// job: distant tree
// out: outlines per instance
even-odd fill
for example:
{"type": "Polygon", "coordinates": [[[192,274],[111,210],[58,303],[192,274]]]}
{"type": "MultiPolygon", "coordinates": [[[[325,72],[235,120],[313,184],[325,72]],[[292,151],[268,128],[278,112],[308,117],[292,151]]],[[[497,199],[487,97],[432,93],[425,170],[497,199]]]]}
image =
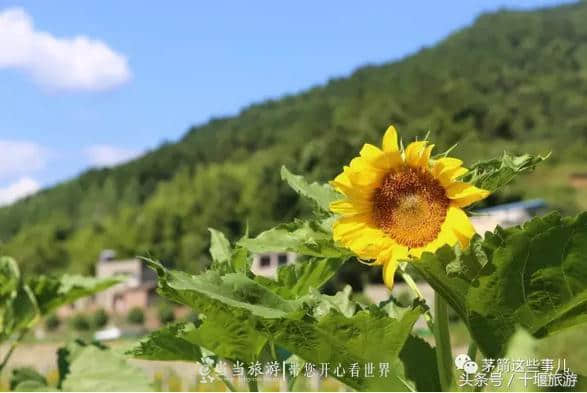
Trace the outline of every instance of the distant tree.
{"type": "Polygon", "coordinates": [[[54,331],[60,326],[61,322],[60,318],[55,314],[51,314],[46,317],[45,322],[45,327],[47,331],[54,331]]]}
{"type": "Polygon", "coordinates": [[[79,332],[86,331],[90,330],[91,326],[90,320],[89,320],[88,316],[82,313],[79,313],[75,315],[70,319],[70,324],[73,329],[79,332]]]}
{"type": "Polygon", "coordinates": [[[108,322],[109,318],[109,317],[105,310],[103,309],[99,309],[93,314],[92,319],[92,325],[96,328],[101,328],[105,327],[108,322]]]}
{"type": "Polygon", "coordinates": [[[159,308],[158,313],[159,320],[161,324],[166,324],[175,321],[175,316],[173,307],[167,304],[166,304],[164,305],[163,305],[159,308]]]}
{"type": "Polygon", "coordinates": [[[138,307],[134,307],[128,312],[127,317],[127,321],[132,324],[136,325],[140,325],[144,324],[145,318],[144,312],[142,308],[138,307]]]}

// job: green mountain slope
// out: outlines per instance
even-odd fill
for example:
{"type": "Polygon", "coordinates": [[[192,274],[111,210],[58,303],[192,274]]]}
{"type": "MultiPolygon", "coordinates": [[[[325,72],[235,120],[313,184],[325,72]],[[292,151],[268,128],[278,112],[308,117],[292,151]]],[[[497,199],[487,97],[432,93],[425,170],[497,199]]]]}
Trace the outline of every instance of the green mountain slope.
{"type": "Polygon", "coordinates": [[[321,180],[331,179],[365,142],[378,142],[387,125],[393,122],[406,139],[429,131],[439,151],[459,141],[455,154],[470,162],[495,155],[502,151],[554,153],[549,165],[519,184],[490,199],[488,204],[521,197],[543,196],[554,206],[570,210],[583,209],[587,194],[568,187],[568,174],[586,167],[587,110],[587,2],[572,5],[529,12],[504,11],[481,16],[471,27],[458,31],[433,48],[424,49],[399,62],[361,68],[348,78],[337,79],[303,93],[251,106],[236,117],[213,120],[205,125],[192,128],[179,142],[163,146],[132,162],[114,168],[88,171],[79,177],[0,210],[0,254],[10,254],[22,262],[24,269],[34,272],[53,270],[90,272],[101,248],[116,248],[121,255],[152,255],[188,270],[196,270],[207,261],[208,226],[218,228],[237,238],[248,224],[252,233],[304,212],[307,208],[280,181],[279,168],[284,163],[293,171],[321,180]]]}

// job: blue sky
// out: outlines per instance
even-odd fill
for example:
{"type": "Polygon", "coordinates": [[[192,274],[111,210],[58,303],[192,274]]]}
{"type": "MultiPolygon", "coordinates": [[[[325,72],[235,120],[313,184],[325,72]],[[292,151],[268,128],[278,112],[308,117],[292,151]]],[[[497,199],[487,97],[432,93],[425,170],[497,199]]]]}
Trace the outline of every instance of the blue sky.
{"type": "Polygon", "coordinates": [[[111,165],[135,156],[166,141],[176,141],[192,125],[206,122],[211,117],[234,114],[251,103],[303,90],[337,76],[347,75],[361,65],[395,60],[437,42],[455,30],[470,24],[480,13],[504,7],[525,9],[558,4],[562,1],[514,0],[468,0],[445,2],[419,1],[373,1],[362,7],[351,1],[298,1],[289,3],[272,1],[231,2],[225,1],[196,2],[192,1],[158,2],[101,0],[97,1],[0,1],[0,197],[0,204],[7,203],[24,194],[75,176],[89,167],[111,165]]]}

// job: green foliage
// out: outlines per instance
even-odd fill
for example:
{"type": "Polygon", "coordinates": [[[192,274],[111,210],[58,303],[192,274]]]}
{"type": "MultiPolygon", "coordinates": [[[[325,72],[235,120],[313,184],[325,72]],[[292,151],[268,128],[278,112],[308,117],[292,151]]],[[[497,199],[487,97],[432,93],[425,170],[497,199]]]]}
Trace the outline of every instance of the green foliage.
{"type": "Polygon", "coordinates": [[[48,385],[47,381],[44,376],[40,374],[34,369],[30,367],[20,367],[12,370],[12,374],[10,380],[10,389],[13,391],[26,391],[22,388],[47,387],[48,385]]]}
{"type": "Polygon", "coordinates": [[[256,281],[269,288],[281,296],[287,299],[293,299],[307,294],[313,289],[319,289],[333,277],[341,266],[345,263],[346,259],[338,258],[325,258],[311,257],[296,263],[284,266],[278,269],[277,279],[276,281],[259,276],[255,277],[256,281]]]}
{"type": "Polygon", "coordinates": [[[90,330],[91,326],[90,319],[86,314],[81,313],[77,313],[70,318],[69,323],[72,328],[78,332],[82,332],[90,330]]]}
{"type": "Polygon", "coordinates": [[[198,324],[185,323],[168,326],[149,336],[128,352],[133,356],[156,360],[181,360],[192,361],[201,355],[199,348],[205,348],[220,357],[230,360],[254,361],[268,356],[268,348],[276,346],[317,364],[321,362],[340,362],[346,366],[358,362],[362,368],[365,362],[389,362],[391,368],[389,377],[361,378],[341,377],[342,381],[359,390],[377,390],[391,387],[398,390],[409,390],[413,386],[403,378],[403,367],[399,359],[399,353],[415,322],[423,311],[420,307],[405,309],[389,306],[379,308],[373,305],[367,310],[360,310],[349,300],[350,288],[342,294],[330,297],[312,291],[320,286],[342,262],[333,263],[331,259],[325,258],[309,262],[304,268],[281,267],[278,275],[280,279],[272,285],[258,277],[252,279],[241,273],[229,273],[222,275],[213,270],[195,276],[177,271],[168,270],[154,261],[149,261],[150,266],[157,270],[159,277],[159,292],[172,301],[185,304],[202,313],[206,317],[198,324]],[[303,284],[299,286],[295,277],[300,277],[303,284]],[[281,297],[280,292],[291,298],[281,297]]]}
{"type": "Polygon", "coordinates": [[[307,221],[299,220],[286,224],[282,224],[260,234],[255,238],[243,238],[237,244],[252,252],[259,253],[275,251],[286,251],[295,252],[304,255],[320,257],[351,257],[350,252],[335,245],[332,236],[330,227],[331,223],[330,219],[323,221],[315,221],[311,220],[307,221]]]}
{"type": "Polygon", "coordinates": [[[405,376],[414,382],[417,391],[430,392],[441,391],[440,380],[437,367],[435,350],[424,340],[414,335],[410,335],[407,340],[400,353],[400,358],[405,368],[405,376]]]}
{"type": "Polygon", "coordinates": [[[0,342],[8,338],[16,332],[28,329],[37,319],[39,312],[37,302],[29,287],[25,283],[21,275],[17,264],[12,258],[4,257],[0,257],[0,342]]]}
{"type": "Polygon", "coordinates": [[[328,184],[311,183],[311,184],[306,181],[303,176],[293,175],[285,166],[281,166],[281,176],[284,181],[286,181],[293,190],[300,195],[309,199],[314,202],[317,207],[323,211],[328,212],[330,203],[338,199],[342,199],[342,196],[328,184]]]}
{"type": "Polygon", "coordinates": [[[92,326],[99,329],[104,327],[108,324],[109,317],[105,310],[101,308],[100,308],[93,313],[92,318],[92,326]]]}
{"type": "Polygon", "coordinates": [[[434,289],[442,294],[468,326],[472,336],[486,356],[496,357],[503,356],[508,341],[514,333],[516,325],[521,325],[537,337],[543,337],[566,327],[587,322],[587,261],[584,257],[587,253],[587,212],[572,218],[563,218],[554,214],[534,219],[521,226],[504,229],[499,228],[493,233],[487,232],[484,239],[474,238],[470,247],[465,251],[443,247],[434,254],[425,253],[418,262],[411,265],[429,282],[434,289]]]}
{"type": "Polygon", "coordinates": [[[152,333],[145,337],[134,347],[127,352],[127,354],[140,359],[166,361],[180,361],[197,362],[202,359],[202,354],[199,345],[190,341],[189,334],[196,329],[194,323],[183,323],[170,324],[152,333]]]}
{"type": "Polygon", "coordinates": [[[49,331],[54,331],[60,326],[61,322],[60,318],[55,314],[53,313],[48,315],[45,319],[45,328],[49,331]]]}
{"type": "Polygon", "coordinates": [[[127,321],[132,324],[136,325],[140,325],[144,324],[145,318],[144,312],[142,308],[138,307],[134,307],[129,310],[129,311],[127,315],[127,321]]]}
{"type": "Polygon", "coordinates": [[[78,299],[94,294],[108,288],[121,282],[122,278],[115,277],[100,279],[92,277],[86,277],[78,275],[72,275],[66,274],[60,277],[39,275],[31,277],[28,282],[29,285],[36,298],[40,312],[44,315],[53,311],[59,307],[65,304],[71,303],[78,299]]]}
{"type": "Polygon", "coordinates": [[[85,392],[100,391],[153,391],[152,387],[147,381],[145,373],[135,366],[131,365],[120,355],[102,346],[95,344],[86,344],[80,341],[76,341],[58,350],[59,380],[59,386],[64,391],[81,391],[85,392]]]}
{"type": "Polygon", "coordinates": [[[167,324],[171,322],[175,321],[175,316],[173,307],[169,305],[165,304],[165,305],[161,306],[158,311],[158,317],[161,324],[167,324]]]}
{"type": "Polygon", "coordinates": [[[467,174],[463,176],[461,180],[471,183],[480,188],[495,192],[509,183],[518,175],[523,173],[532,171],[539,163],[547,159],[550,155],[544,156],[533,156],[529,154],[525,154],[520,156],[512,156],[505,151],[502,157],[475,163],[467,174]]]}

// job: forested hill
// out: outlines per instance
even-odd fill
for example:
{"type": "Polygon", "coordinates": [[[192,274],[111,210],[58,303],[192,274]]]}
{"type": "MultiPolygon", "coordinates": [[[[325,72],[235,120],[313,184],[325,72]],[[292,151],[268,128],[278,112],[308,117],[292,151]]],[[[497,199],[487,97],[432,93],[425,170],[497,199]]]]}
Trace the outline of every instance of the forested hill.
{"type": "Polygon", "coordinates": [[[252,233],[306,212],[307,208],[280,182],[279,167],[285,163],[291,170],[321,180],[329,179],[357,152],[363,142],[378,142],[388,123],[394,123],[406,139],[430,131],[438,150],[460,142],[455,154],[468,161],[493,156],[505,149],[512,151],[554,152],[538,183],[535,176],[497,196],[492,201],[528,196],[544,196],[554,205],[576,210],[583,199],[566,185],[568,172],[586,165],[587,126],[587,2],[572,5],[529,12],[505,11],[483,15],[470,27],[457,32],[433,48],[428,48],[398,62],[361,68],[346,78],[340,78],[300,94],[251,106],[237,116],[215,120],[192,129],[177,143],[164,145],[138,159],[114,168],[89,171],[78,177],[0,210],[0,253],[15,256],[28,271],[68,270],[90,272],[101,248],[114,248],[122,255],[151,255],[192,271],[207,262],[208,226],[223,230],[233,237],[241,236],[248,221],[252,233]]]}

